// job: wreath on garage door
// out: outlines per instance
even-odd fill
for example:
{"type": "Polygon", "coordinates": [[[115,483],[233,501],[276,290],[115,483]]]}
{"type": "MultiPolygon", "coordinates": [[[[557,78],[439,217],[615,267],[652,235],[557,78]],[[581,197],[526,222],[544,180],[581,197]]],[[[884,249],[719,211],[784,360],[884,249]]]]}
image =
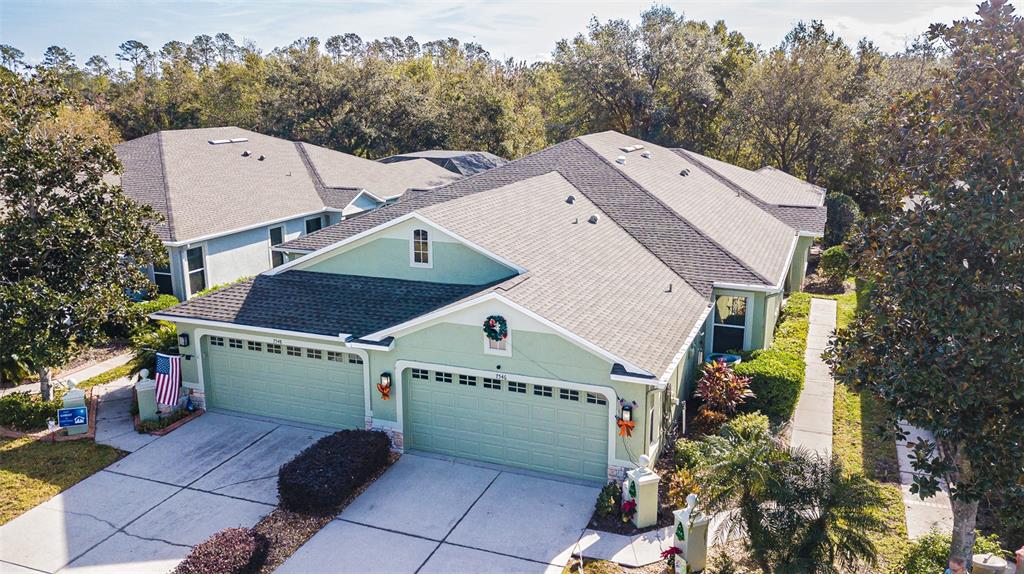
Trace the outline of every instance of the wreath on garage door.
{"type": "Polygon", "coordinates": [[[508,331],[506,319],[499,315],[491,315],[486,318],[483,323],[483,330],[488,339],[495,341],[500,341],[505,340],[508,336],[508,331]]]}

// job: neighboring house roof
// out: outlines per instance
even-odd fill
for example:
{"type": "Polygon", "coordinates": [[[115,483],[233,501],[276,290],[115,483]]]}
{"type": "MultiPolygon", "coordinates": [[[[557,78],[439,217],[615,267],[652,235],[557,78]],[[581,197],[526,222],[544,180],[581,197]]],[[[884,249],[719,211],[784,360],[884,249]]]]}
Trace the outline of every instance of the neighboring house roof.
{"type": "Polygon", "coordinates": [[[254,327],[270,328],[332,336],[343,334],[358,337],[410,319],[463,298],[486,287],[323,273],[294,270],[278,275],[261,275],[162,311],[161,315],[186,319],[190,318],[225,322],[254,327]]]}
{"type": "Polygon", "coordinates": [[[442,150],[428,150],[390,156],[379,160],[383,164],[405,162],[418,159],[424,159],[455,173],[465,176],[471,175],[506,164],[508,160],[488,152],[476,151],[442,150]]]}
{"type": "Polygon", "coordinates": [[[270,222],[322,211],[327,208],[342,210],[363,189],[389,197],[399,195],[407,188],[425,188],[447,183],[457,176],[426,161],[407,166],[391,166],[307,144],[302,144],[234,127],[162,131],[117,145],[116,150],[125,168],[119,182],[128,196],[152,207],[165,216],[166,221],[153,229],[163,241],[176,242],[225,233],[270,222]],[[245,139],[236,143],[210,144],[211,140],[245,139]]]}

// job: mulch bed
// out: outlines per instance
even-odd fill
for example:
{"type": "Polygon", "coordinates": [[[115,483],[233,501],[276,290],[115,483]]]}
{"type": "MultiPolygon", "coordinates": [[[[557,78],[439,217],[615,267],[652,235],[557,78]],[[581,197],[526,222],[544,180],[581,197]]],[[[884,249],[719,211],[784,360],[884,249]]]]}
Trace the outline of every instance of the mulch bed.
{"type": "MultiPolygon", "coordinates": [[[[148,432],[148,434],[155,436],[163,436],[184,425],[205,413],[205,409],[197,409],[196,411],[172,423],[166,427],[148,432]]],[[[144,433],[141,427],[141,419],[137,413],[134,417],[134,426],[136,431],[140,433],[144,433]]]]}
{"type": "Polygon", "coordinates": [[[372,484],[401,456],[397,453],[391,453],[387,465],[373,476],[340,505],[335,514],[323,516],[311,516],[286,510],[279,507],[263,518],[252,528],[267,538],[269,546],[266,560],[259,572],[261,574],[270,574],[282,564],[302,546],[372,484]]]}
{"type": "Polygon", "coordinates": [[[20,431],[0,426],[0,438],[5,438],[14,439],[26,437],[31,437],[41,441],[60,442],[90,439],[88,440],[94,440],[96,432],[96,415],[98,400],[93,398],[91,389],[85,389],[85,400],[88,411],[88,432],[75,435],[68,435],[65,429],[59,429],[53,432],[46,429],[30,432],[20,431]]]}
{"type": "Polygon", "coordinates": [[[670,439],[656,463],[654,470],[662,478],[659,482],[659,505],[658,520],[656,524],[642,529],[636,528],[632,522],[623,522],[619,516],[599,517],[593,514],[588,525],[589,529],[631,536],[674,525],[674,517],[672,512],[677,509],[672,507],[667,503],[668,497],[668,478],[670,473],[676,469],[673,460],[673,449],[674,439],[670,439]]]}

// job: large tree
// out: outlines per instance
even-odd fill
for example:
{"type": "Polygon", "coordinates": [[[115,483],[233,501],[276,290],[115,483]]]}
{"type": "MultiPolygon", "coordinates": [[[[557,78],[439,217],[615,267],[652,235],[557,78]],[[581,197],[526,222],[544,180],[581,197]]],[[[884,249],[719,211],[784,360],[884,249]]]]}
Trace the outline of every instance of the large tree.
{"type": "Polygon", "coordinates": [[[129,293],[152,289],[142,266],[167,255],[149,226],[159,217],[151,208],[137,205],[106,179],[121,168],[111,147],[88,121],[67,119],[69,102],[63,85],[51,70],[44,69],[30,77],[0,76],[0,326],[0,348],[4,359],[14,358],[32,365],[39,375],[42,395],[49,396],[50,369],[68,361],[80,346],[91,344],[99,337],[102,324],[128,317],[129,293]]]}
{"type": "Polygon", "coordinates": [[[874,284],[869,299],[849,329],[840,331],[828,358],[839,381],[875,394],[889,406],[894,418],[932,432],[936,440],[916,443],[914,491],[927,498],[946,482],[951,490],[954,520],[951,556],[970,557],[979,499],[988,492],[1007,488],[1024,479],[1024,282],[1024,130],[1024,22],[1001,0],[980,4],[978,18],[932,27],[929,36],[949,50],[949,67],[940,71],[935,86],[908,102],[903,110],[900,145],[890,164],[893,173],[888,183],[896,195],[920,197],[914,210],[871,218],[851,241],[859,275],[874,284]]]}

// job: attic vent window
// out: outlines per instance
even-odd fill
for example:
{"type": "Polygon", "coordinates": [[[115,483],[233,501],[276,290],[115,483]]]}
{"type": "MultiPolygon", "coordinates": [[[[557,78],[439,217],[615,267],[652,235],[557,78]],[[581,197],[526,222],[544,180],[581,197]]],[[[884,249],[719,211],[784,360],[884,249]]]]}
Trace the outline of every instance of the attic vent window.
{"type": "Polygon", "coordinates": [[[681,176],[688,176],[690,172],[689,169],[683,169],[680,173],[681,176]]]}
{"type": "Polygon", "coordinates": [[[573,204],[574,203],[576,198],[575,197],[574,195],[569,195],[566,199],[566,203],[571,204],[573,204]]]}
{"type": "Polygon", "coordinates": [[[618,156],[615,161],[620,165],[624,165],[626,161],[626,157],[624,156],[618,156]]]}
{"type": "Polygon", "coordinates": [[[644,149],[644,146],[640,144],[635,144],[637,145],[632,145],[618,148],[623,152],[628,153],[644,149]]]}
{"type": "Polygon", "coordinates": [[[591,224],[595,224],[599,221],[599,216],[595,214],[596,215],[591,215],[587,221],[591,224]]]}

